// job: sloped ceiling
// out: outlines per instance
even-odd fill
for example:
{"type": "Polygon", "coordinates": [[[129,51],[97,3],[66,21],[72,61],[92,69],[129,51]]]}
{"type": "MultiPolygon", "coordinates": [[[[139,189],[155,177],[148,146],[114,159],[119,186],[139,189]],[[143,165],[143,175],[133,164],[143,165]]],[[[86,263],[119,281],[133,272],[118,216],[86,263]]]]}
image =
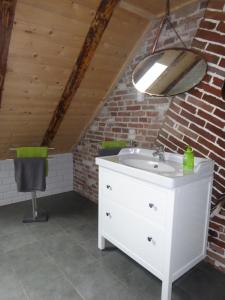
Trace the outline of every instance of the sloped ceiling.
{"type": "MultiPolygon", "coordinates": [[[[85,38],[100,1],[96,0],[18,0],[9,50],[7,70],[2,98],[2,105],[0,109],[0,159],[10,157],[9,148],[24,145],[40,145],[73,66],[80,51],[85,38]]],[[[165,8],[165,0],[121,0],[114,12],[110,22],[95,53],[94,57],[82,83],[76,94],[59,130],[52,144],[57,153],[70,151],[101,101],[108,91],[138,41],[153,17],[162,14],[165,8]]],[[[172,7],[181,6],[181,0],[172,0],[172,7]]],[[[193,2],[189,0],[183,0],[182,4],[193,2]]]]}

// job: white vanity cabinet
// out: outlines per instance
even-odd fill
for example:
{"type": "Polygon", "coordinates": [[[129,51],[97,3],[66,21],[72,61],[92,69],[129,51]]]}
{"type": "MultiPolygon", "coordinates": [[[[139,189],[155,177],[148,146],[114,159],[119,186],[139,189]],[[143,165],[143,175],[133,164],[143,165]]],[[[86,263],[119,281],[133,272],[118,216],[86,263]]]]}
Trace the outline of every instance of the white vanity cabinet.
{"type": "MultiPolygon", "coordinates": [[[[205,257],[206,251],[207,235],[211,189],[212,176],[204,176],[192,182],[173,188],[166,188],[138,178],[135,169],[125,166],[121,166],[121,171],[118,163],[110,162],[108,158],[97,158],[97,164],[99,164],[99,221],[98,244],[99,249],[105,249],[105,239],[108,240],[152,273],[157,277],[162,280],[162,300],[170,300],[171,296],[172,282],[173,282],[205,257]],[[133,176],[129,172],[133,169],[133,176]],[[128,174],[125,169],[128,168],[128,174]]],[[[145,172],[147,177],[148,172],[141,170],[141,172],[145,172]]]]}

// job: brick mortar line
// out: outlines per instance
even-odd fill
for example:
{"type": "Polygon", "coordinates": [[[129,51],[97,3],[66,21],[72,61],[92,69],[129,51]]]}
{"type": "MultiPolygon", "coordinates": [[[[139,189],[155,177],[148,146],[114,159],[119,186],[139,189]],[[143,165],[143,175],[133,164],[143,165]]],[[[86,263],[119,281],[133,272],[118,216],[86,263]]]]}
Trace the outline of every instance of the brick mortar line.
{"type": "MultiPolygon", "coordinates": [[[[211,222],[216,225],[218,225],[219,224],[222,228],[224,230],[223,233],[225,233],[225,225],[223,225],[215,221],[211,218],[210,217],[210,222],[211,222]]],[[[221,232],[220,230],[219,232],[221,232]]]]}
{"type": "MultiPolygon", "coordinates": [[[[213,249],[208,246],[209,247],[207,247],[209,251],[210,249],[210,251],[224,259],[224,255],[220,254],[219,253],[214,251],[213,249]]],[[[221,262],[217,261],[215,261],[223,266],[225,265],[221,262]]],[[[223,247],[223,249],[224,249],[224,248],[223,247]]],[[[214,259],[214,258],[213,257],[213,259],[214,259]]]]}
{"type": "MultiPolygon", "coordinates": [[[[220,9],[208,7],[207,10],[208,11],[216,12],[220,12],[221,13],[222,12],[223,14],[224,11],[220,9]]],[[[225,7],[225,4],[224,5],[225,7]]]]}
{"type": "MultiPolygon", "coordinates": [[[[175,144],[170,140],[168,139],[170,138],[167,138],[168,142],[172,144],[178,149],[180,147],[175,144]]],[[[167,145],[164,145],[169,148],[173,151],[174,154],[174,150],[172,149],[167,145]]],[[[165,129],[164,132],[168,133],[165,129]]],[[[164,140],[166,138],[162,136],[164,140]]],[[[170,134],[169,134],[170,136],[172,135],[170,134]]]]}
{"type": "MultiPolygon", "coordinates": [[[[221,194],[221,190],[220,192],[214,185],[213,188],[214,189],[220,194],[221,194]]],[[[225,218],[224,217],[224,219],[225,219],[225,218]]]]}
{"type": "MultiPolygon", "coordinates": [[[[207,74],[213,77],[215,77],[219,79],[224,80],[224,77],[223,76],[218,74],[219,73],[212,73],[212,72],[208,70],[207,74]]],[[[221,98],[218,98],[216,95],[215,97],[221,100],[221,98]]]]}
{"type": "MultiPolygon", "coordinates": [[[[177,116],[183,119],[189,123],[193,123],[194,124],[201,129],[204,129],[205,130],[217,138],[218,138],[218,135],[217,135],[206,128],[205,127],[207,125],[207,121],[204,127],[200,127],[199,126],[199,125],[183,116],[182,116],[171,109],[170,111],[172,112],[177,116]]],[[[174,121],[174,120],[171,116],[167,115],[167,116],[170,120],[174,121]]],[[[195,132],[191,129],[190,128],[188,124],[188,129],[192,131],[199,136],[199,134],[195,132]]],[[[197,115],[192,115],[200,118],[204,121],[206,120],[201,117],[197,115]]],[[[221,128],[217,126],[213,123],[209,123],[215,126],[220,129],[221,129],[221,128]]],[[[180,125],[180,123],[175,120],[175,123],[179,123],[180,125]]],[[[189,111],[185,110],[186,111],[190,113],[189,111]]],[[[208,123],[210,122],[207,119],[208,123]]],[[[181,125],[183,126],[182,123],[181,125]]],[[[178,129],[177,130],[180,132],[178,129]]],[[[214,116],[213,114],[212,116],[214,116]]],[[[183,136],[183,133],[182,134],[183,136]]]]}
{"type": "MultiPolygon", "coordinates": [[[[225,47],[221,45],[221,42],[210,41],[203,38],[197,37],[196,37],[193,39],[201,42],[207,42],[206,46],[208,47],[209,45],[213,45],[220,46],[225,48],[225,47]]],[[[212,52],[206,49],[200,49],[197,47],[193,47],[196,49],[200,50],[202,52],[212,54],[215,56],[223,57],[224,59],[225,55],[214,53],[216,52],[212,52]]]]}
{"type": "MultiPolygon", "coordinates": [[[[217,69],[221,71],[224,71],[224,67],[219,66],[218,64],[213,64],[215,63],[208,62],[208,65],[217,69]]],[[[223,57],[224,60],[225,56],[225,54],[223,57]]]]}

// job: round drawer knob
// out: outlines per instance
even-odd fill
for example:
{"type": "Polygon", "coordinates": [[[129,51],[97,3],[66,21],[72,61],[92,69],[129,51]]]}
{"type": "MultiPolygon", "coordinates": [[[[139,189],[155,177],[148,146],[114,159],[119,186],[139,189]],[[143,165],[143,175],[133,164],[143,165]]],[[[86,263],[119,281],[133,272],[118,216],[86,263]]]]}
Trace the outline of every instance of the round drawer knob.
{"type": "Polygon", "coordinates": [[[106,212],[106,216],[111,218],[111,216],[110,212],[106,212]]]}
{"type": "Polygon", "coordinates": [[[152,237],[147,237],[147,239],[150,243],[152,241],[152,237]]]}
{"type": "Polygon", "coordinates": [[[112,187],[110,185],[106,185],[107,190],[112,190],[112,187]]]}
{"type": "Polygon", "coordinates": [[[154,209],[154,211],[157,211],[157,205],[156,207],[153,203],[149,203],[149,207],[152,209],[154,209]]]}

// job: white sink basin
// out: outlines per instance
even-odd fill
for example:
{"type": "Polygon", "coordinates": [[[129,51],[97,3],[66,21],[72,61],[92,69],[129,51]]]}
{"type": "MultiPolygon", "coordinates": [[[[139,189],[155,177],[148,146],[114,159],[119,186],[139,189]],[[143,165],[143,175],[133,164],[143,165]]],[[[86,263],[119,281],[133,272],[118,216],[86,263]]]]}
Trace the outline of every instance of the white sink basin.
{"type": "Polygon", "coordinates": [[[154,150],[150,150],[137,148],[125,148],[127,149],[122,149],[118,155],[101,157],[95,159],[100,166],[110,169],[129,175],[136,178],[169,188],[174,188],[207,177],[213,173],[214,163],[212,160],[198,157],[195,157],[195,163],[194,170],[189,172],[183,172],[183,155],[166,152],[164,152],[165,161],[159,161],[158,157],[154,157],[153,154],[154,150]]]}
{"type": "Polygon", "coordinates": [[[124,164],[133,167],[138,168],[149,171],[159,173],[174,173],[176,172],[176,168],[172,166],[171,166],[169,162],[162,162],[154,160],[150,160],[149,158],[139,157],[141,158],[123,158],[119,161],[124,164]]]}
{"type": "Polygon", "coordinates": [[[140,169],[148,171],[153,173],[170,176],[182,176],[183,174],[182,165],[182,161],[179,159],[174,159],[175,154],[165,153],[165,160],[160,162],[159,158],[153,156],[153,150],[150,150],[135,148],[131,149],[122,149],[118,155],[119,159],[119,162],[123,164],[131,167],[140,169]],[[172,157],[170,156],[173,155],[172,157]]]}

